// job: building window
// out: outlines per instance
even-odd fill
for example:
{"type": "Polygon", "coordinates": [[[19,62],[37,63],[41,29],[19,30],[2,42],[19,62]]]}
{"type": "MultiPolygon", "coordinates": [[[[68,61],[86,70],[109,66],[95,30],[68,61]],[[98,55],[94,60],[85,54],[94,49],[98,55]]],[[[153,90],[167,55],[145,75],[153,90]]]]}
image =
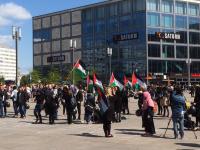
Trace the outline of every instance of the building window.
{"type": "Polygon", "coordinates": [[[33,41],[36,42],[41,42],[41,34],[40,30],[34,30],[33,33],[33,41]]]}
{"type": "Polygon", "coordinates": [[[173,1],[169,0],[162,0],[162,2],[161,9],[162,7],[162,12],[169,13],[173,13],[173,1]]]}
{"type": "Polygon", "coordinates": [[[117,16],[118,14],[118,7],[117,3],[114,3],[110,5],[109,10],[109,14],[112,18],[112,16],[117,16]]]}
{"type": "Polygon", "coordinates": [[[194,16],[198,16],[199,14],[199,5],[197,4],[189,4],[188,9],[189,7],[188,14],[194,16]]]}
{"type": "Polygon", "coordinates": [[[95,42],[96,40],[96,45],[94,46],[99,47],[104,47],[106,42],[105,43],[105,38],[100,36],[98,37],[96,37],[95,42]]]}
{"type": "Polygon", "coordinates": [[[102,33],[102,35],[105,31],[105,22],[103,21],[97,21],[96,24],[96,28],[95,29],[96,33],[102,33]]]}
{"type": "Polygon", "coordinates": [[[190,58],[196,59],[200,59],[200,47],[190,47],[190,58]]]}
{"type": "Polygon", "coordinates": [[[190,32],[189,35],[189,43],[192,44],[200,44],[200,33],[192,32],[190,32]]]}
{"type": "Polygon", "coordinates": [[[170,45],[163,45],[162,53],[162,57],[165,58],[174,58],[174,46],[170,45]]]}
{"type": "Polygon", "coordinates": [[[147,0],[137,0],[133,1],[133,7],[135,11],[145,11],[146,9],[146,3],[145,5],[146,1],[147,0]]]}
{"type": "Polygon", "coordinates": [[[83,29],[82,30],[83,34],[92,34],[93,32],[93,23],[91,22],[85,22],[87,23],[83,23],[83,29]]]}
{"type": "Polygon", "coordinates": [[[176,46],[176,58],[187,58],[187,47],[185,46],[176,46]]]}
{"type": "Polygon", "coordinates": [[[117,18],[113,18],[108,20],[107,32],[117,32],[118,30],[118,22],[117,18]]]}
{"type": "Polygon", "coordinates": [[[177,0],[175,10],[177,14],[187,14],[187,4],[183,2],[178,2],[177,0]]]}
{"type": "Polygon", "coordinates": [[[133,27],[140,28],[145,28],[146,22],[146,14],[144,13],[134,13],[133,16],[133,23],[132,27],[135,28],[133,27]],[[138,17],[140,20],[141,21],[138,21],[138,17]]]}
{"type": "Polygon", "coordinates": [[[187,43],[187,32],[185,31],[176,31],[177,34],[180,34],[180,40],[176,40],[176,43],[187,43]]]}
{"type": "Polygon", "coordinates": [[[131,5],[132,7],[131,2],[130,0],[124,0],[126,1],[121,1],[119,7],[120,5],[120,14],[122,14],[122,15],[131,13],[131,9],[132,9],[131,5]]]}
{"type": "Polygon", "coordinates": [[[151,57],[160,57],[160,45],[150,44],[148,46],[148,56],[151,57]]]}
{"type": "Polygon", "coordinates": [[[131,19],[132,21],[131,16],[124,16],[120,18],[120,31],[126,31],[131,28],[131,23],[132,25],[131,21],[131,19]]]}
{"type": "Polygon", "coordinates": [[[159,0],[147,0],[147,10],[150,11],[159,11],[159,0]]]}
{"type": "Polygon", "coordinates": [[[168,28],[173,28],[174,24],[173,17],[172,15],[164,15],[163,13],[162,18],[162,26],[168,28]]]}
{"type": "Polygon", "coordinates": [[[160,29],[149,28],[148,31],[148,41],[160,41],[160,39],[156,38],[156,37],[155,33],[158,32],[160,32],[160,29]]]}
{"type": "Polygon", "coordinates": [[[195,30],[199,30],[200,28],[200,19],[199,18],[191,17],[189,19],[189,29],[195,30]]]}
{"type": "Polygon", "coordinates": [[[187,17],[183,16],[176,16],[176,28],[182,28],[187,29],[187,17]]]}
{"type": "Polygon", "coordinates": [[[83,17],[85,21],[90,21],[94,18],[93,17],[92,11],[93,13],[92,9],[87,9],[83,11],[83,17]]]}
{"type": "Polygon", "coordinates": [[[160,14],[156,13],[148,13],[147,20],[147,24],[148,26],[152,26],[156,27],[160,26],[160,14]]]}
{"type": "Polygon", "coordinates": [[[103,19],[105,16],[105,12],[104,7],[100,7],[96,9],[96,18],[99,19],[103,19]]]}

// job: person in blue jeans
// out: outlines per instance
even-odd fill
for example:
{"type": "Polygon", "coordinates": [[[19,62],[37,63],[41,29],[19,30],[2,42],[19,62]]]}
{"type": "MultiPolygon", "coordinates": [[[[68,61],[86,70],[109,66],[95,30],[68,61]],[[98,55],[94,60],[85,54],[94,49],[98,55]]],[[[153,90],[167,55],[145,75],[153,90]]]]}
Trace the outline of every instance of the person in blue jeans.
{"type": "Polygon", "coordinates": [[[172,117],[174,133],[174,138],[177,139],[178,137],[178,131],[179,129],[180,136],[182,140],[184,136],[184,117],[185,103],[185,99],[182,93],[182,91],[181,87],[176,87],[174,91],[171,94],[171,100],[172,117]]]}

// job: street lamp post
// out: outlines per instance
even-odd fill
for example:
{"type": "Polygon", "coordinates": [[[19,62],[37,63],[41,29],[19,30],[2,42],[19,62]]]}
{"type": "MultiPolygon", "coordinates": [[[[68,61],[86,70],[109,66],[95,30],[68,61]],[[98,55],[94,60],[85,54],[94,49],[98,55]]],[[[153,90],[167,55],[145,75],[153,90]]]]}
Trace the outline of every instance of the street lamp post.
{"type": "Polygon", "coordinates": [[[109,73],[111,77],[111,72],[112,74],[111,70],[112,70],[111,66],[112,52],[112,48],[107,47],[109,48],[107,48],[107,52],[109,59],[109,73]]]}
{"type": "MultiPolygon", "coordinates": [[[[76,48],[76,40],[71,39],[70,42],[70,47],[72,51],[72,68],[73,70],[74,64],[74,52],[76,48]]],[[[74,73],[72,70],[72,83],[74,84],[74,73]]]]}
{"type": "Polygon", "coordinates": [[[191,75],[190,70],[190,66],[192,61],[190,61],[192,60],[188,58],[186,61],[187,66],[188,70],[188,86],[192,85],[191,84],[190,81],[191,83],[191,77],[190,73],[191,75]]]}
{"type": "Polygon", "coordinates": [[[21,27],[19,27],[13,26],[12,29],[12,37],[14,41],[15,39],[16,53],[16,76],[15,83],[16,81],[16,86],[18,86],[18,42],[21,38],[21,27]]]}

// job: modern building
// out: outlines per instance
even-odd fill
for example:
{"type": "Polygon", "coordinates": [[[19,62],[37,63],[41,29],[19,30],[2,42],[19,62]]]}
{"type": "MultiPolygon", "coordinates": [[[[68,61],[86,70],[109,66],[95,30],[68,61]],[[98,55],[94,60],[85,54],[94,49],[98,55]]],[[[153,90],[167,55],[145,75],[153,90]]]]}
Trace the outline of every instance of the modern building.
{"type": "Polygon", "coordinates": [[[107,52],[107,48],[112,48],[112,69],[118,77],[122,78],[124,74],[130,74],[137,69],[141,76],[145,77],[150,76],[153,78],[158,78],[165,75],[178,82],[187,82],[189,77],[191,77],[191,82],[200,82],[200,0],[109,0],[99,3],[85,6],[39,16],[33,17],[33,46],[34,68],[39,68],[46,72],[53,66],[58,68],[63,76],[71,69],[73,52],[70,46],[70,39],[77,40],[77,46],[74,51],[74,61],[80,58],[84,63],[88,70],[94,70],[102,77],[107,80],[109,73],[109,61],[107,52]]]}
{"type": "Polygon", "coordinates": [[[2,46],[0,46],[0,77],[2,77],[3,76],[5,80],[8,80],[15,81],[16,71],[16,53],[15,49],[10,48],[2,46]]]}

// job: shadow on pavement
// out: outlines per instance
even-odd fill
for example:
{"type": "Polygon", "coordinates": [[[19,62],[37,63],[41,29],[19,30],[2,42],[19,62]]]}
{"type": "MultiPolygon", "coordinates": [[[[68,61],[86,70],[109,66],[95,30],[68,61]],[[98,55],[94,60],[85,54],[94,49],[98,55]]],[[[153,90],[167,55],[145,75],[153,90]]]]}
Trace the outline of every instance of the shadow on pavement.
{"type": "Polygon", "coordinates": [[[195,148],[200,148],[200,144],[192,143],[174,143],[177,145],[190,147],[195,148]]]}
{"type": "Polygon", "coordinates": [[[84,133],[80,134],[70,134],[70,135],[74,136],[87,137],[98,138],[105,137],[103,136],[96,135],[89,133],[84,133]]]}
{"type": "Polygon", "coordinates": [[[121,134],[132,135],[137,135],[148,138],[159,138],[162,139],[160,138],[167,139],[175,139],[171,137],[165,137],[157,135],[149,136],[143,136],[144,134],[144,130],[138,129],[114,129],[121,132],[117,132],[117,134],[121,134]]]}

